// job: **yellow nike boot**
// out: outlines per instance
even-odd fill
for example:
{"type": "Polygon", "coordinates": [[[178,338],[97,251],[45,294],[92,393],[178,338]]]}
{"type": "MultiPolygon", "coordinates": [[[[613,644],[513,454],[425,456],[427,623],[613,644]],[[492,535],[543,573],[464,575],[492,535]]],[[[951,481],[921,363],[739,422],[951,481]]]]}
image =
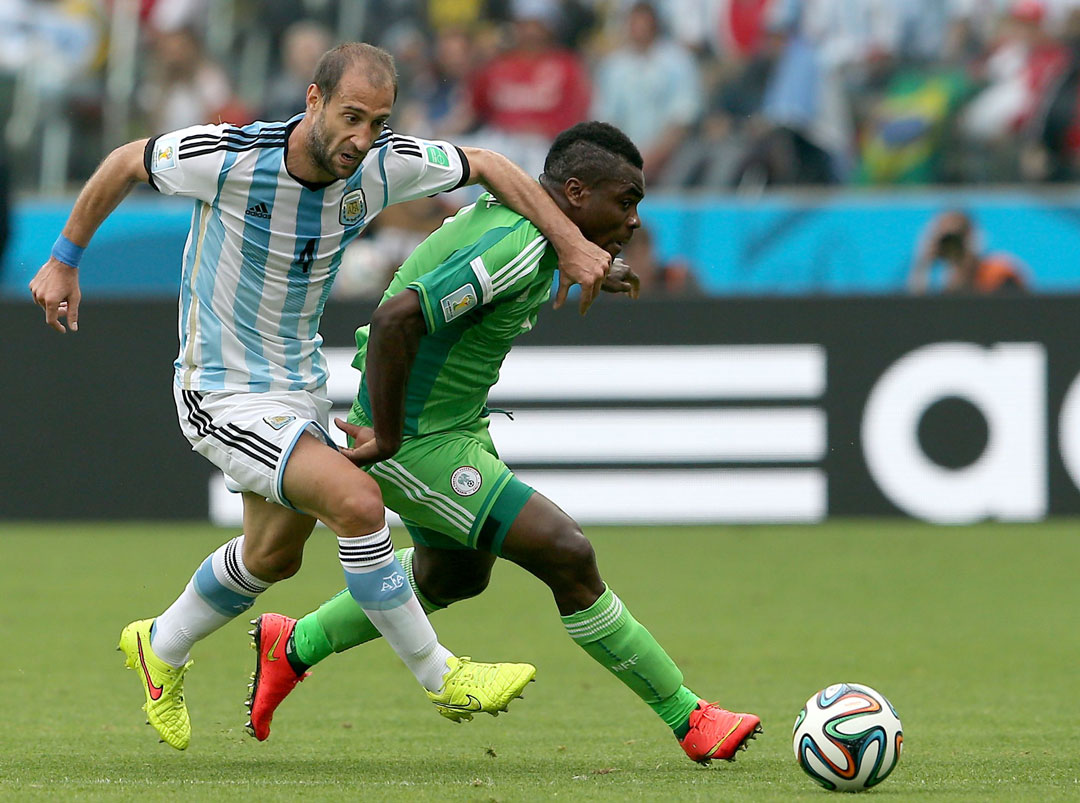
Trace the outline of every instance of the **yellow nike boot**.
{"type": "Polygon", "coordinates": [[[494,715],[506,710],[513,699],[522,697],[522,689],[535,679],[536,668],[532,664],[474,662],[468,657],[449,657],[447,663],[449,668],[443,679],[443,686],[440,692],[427,692],[429,698],[441,715],[457,722],[472,720],[473,713],[485,712],[494,715]]]}
{"type": "Polygon", "coordinates": [[[158,658],[153,652],[150,645],[150,633],[153,619],[134,621],[122,630],[118,648],[126,654],[126,668],[138,670],[146,699],[143,709],[146,713],[148,721],[158,732],[162,741],[182,751],[188,747],[191,733],[189,714],[183,697],[183,681],[184,675],[193,662],[189,662],[180,668],[174,667],[158,658]]]}

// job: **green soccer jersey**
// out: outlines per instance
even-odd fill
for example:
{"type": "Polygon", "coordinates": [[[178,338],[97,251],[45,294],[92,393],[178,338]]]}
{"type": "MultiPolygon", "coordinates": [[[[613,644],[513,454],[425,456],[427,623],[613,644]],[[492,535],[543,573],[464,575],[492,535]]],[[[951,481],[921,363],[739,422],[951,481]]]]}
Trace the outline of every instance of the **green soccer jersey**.
{"type": "MultiPolygon", "coordinates": [[[[470,427],[484,414],[488,392],[498,379],[501,366],[516,337],[534,326],[538,310],[548,300],[558,257],[533,224],[486,193],[474,204],[461,210],[418,246],[392,278],[382,302],[407,288],[417,291],[427,328],[407,383],[403,435],[414,436],[470,427]]],[[[364,372],[368,334],[367,325],[356,331],[357,352],[352,365],[364,372]]],[[[370,420],[371,410],[366,379],[361,382],[358,401],[370,420]]]]}

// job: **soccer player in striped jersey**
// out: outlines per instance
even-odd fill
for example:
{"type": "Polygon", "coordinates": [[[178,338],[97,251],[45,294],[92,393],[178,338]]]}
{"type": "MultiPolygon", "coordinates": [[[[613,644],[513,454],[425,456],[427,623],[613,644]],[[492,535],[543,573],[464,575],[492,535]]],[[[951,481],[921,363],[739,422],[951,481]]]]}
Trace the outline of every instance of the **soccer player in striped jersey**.
{"type": "MultiPolygon", "coordinates": [[[[639,696],[670,726],[688,756],[699,763],[731,758],[760,731],[760,718],[708,704],[685,686],[679,668],[600,577],[592,547],[576,522],[549,500],[519,480],[498,456],[488,430],[487,396],[516,337],[531,328],[550,291],[557,259],[545,237],[526,219],[489,195],[457,214],[419,246],[395,274],[369,326],[358,330],[355,364],[364,375],[348,422],[338,422],[353,444],[345,453],[377,479],[388,507],[401,515],[415,546],[397,553],[411,586],[428,613],[478,594],[486,587],[496,557],[509,558],[549,586],[569,637],[639,696]]],[[[584,234],[615,257],[640,224],[636,207],[645,193],[641,155],[624,133],[605,123],[582,123],[558,135],[548,154],[540,183],[584,234]]],[[[312,666],[328,656],[377,637],[377,630],[343,592],[298,621],[272,612],[259,617],[257,681],[252,692],[251,730],[258,740],[267,739],[274,710],[312,666]],[[263,645],[271,638],[283,644],[287,661],[271,662],[263,645]]],[[[638,278],[621,262],[609,275],[603,289],[636,295],[638,278]]],[[[463,716],[480,709],[475,705],[461,707],[463,716]]]]}
{"type": "Polygon", "coordinates": [[[230,489],[244,494],[244,532],[207,557],[178,598],[157,618],[135,621],[123,629],[120,646],[141,679],[149,721],[168,744],[184,750],[190,741],[190,722],[182,691],[192,645],[252,606],[258,593],[299,570],[305,542],[319,519],[339,537],[339,556],[353,603],[375,625],[423,685],[438,710],[471,694],[493,710],[501,709],[532,678],[533,666],[512,664],[479,664],[455,657],[439,643],[393,552],[377,483],[335,448],[328,429],[327,370],[320,348],[319,321],[345,247],[386,206],[477,182],[533,221],[558,248],[562,300],[570,283],[581,283],[583,312],[610,268],[611,256],[587,240],[536,182],[499,154],[395,134],[386,126],[397,92],[396,68],[385,50],[350,42],[324,54],[307,93],[305,112],[286,122],[196,126],[121,146],[109,155],[82,190],[50,258],[31,282],[32,297],[45,309],[46,323],[62,332],[78,328],[78,262],[93,233],[136,183],[147,182],[161,193],[194,198],[191,226],[183,257],[174,394],[182,430],[194,449],[224,471],[230,489]]]}

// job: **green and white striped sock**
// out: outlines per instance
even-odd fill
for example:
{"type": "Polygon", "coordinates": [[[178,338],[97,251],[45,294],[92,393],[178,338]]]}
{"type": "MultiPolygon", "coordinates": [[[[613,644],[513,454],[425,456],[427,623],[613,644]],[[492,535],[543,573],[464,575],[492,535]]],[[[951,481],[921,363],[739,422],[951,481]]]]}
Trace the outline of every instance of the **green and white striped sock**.
{"type": "Polygon", "coordinates": [[[616,595],[606,585],[603,594],[587,609],[561,618],[570,637],[596,661],[605,667],[653,709],[680,737],[685,734],[690,713],[696,708],[699,697],[684,686],[682,673],[646,628],[636,621],[616,595]]]}

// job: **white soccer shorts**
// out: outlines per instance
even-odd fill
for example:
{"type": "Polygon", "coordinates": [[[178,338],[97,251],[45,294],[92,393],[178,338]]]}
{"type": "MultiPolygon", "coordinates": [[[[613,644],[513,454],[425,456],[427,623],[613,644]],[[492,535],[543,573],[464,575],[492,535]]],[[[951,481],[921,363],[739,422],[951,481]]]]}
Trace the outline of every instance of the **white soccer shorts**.
{"type": "Polygon", "coordinates": [[[227,489],[233,492],[252,492],[276,503],[295,510],[283,494],[282,483],[285,465],[300,436],[306,431],[321,439],[333,448],[337,448],[328,430],[328,420],[331,404],[323,387],[315,391],[231,392],[209,392],[185,390],[174,383],[174,398],[182,431],[194,450],[223,471],[227,489]]]}

